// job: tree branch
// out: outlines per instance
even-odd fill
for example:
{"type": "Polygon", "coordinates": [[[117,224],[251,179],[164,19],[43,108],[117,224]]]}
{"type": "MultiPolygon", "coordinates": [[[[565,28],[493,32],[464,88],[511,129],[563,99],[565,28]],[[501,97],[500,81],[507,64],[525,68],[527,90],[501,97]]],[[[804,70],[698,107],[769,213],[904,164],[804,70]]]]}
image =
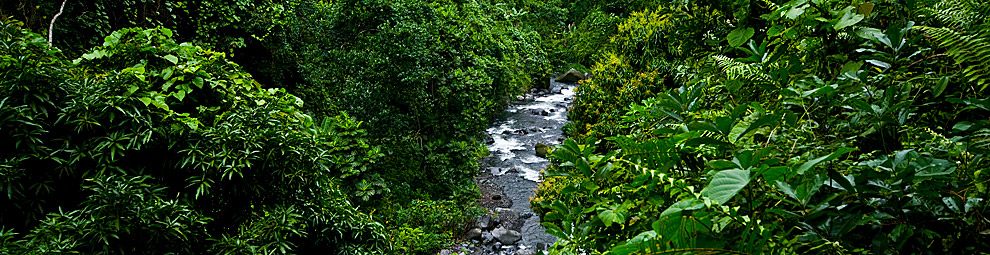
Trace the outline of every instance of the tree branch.
{"type": "Polygon", "coordinates": [[[63,3],[62,3],[58,13],[55,14],[51,21],[49,28],[49,33],[48,37],[49,47],[53,46],[52,45],[53,39],[53,28],[55,20],[63,13],[64,7],[67,0],[63,0],[63,3]]]}

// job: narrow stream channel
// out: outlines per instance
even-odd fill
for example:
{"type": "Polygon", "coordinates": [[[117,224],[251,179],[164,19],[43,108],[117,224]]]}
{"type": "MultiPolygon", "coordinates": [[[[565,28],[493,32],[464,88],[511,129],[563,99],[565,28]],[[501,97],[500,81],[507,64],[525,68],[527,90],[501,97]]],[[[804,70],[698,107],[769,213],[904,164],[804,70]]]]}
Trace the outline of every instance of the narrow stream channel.
{"type": "Polygon", "coordinates": [[[549,161],[545,158],[538,156],[535,148],[538,142],[552,147],[564,139],[561,128],[567,121],[567,109],[573,101],[575,84],[560,83],[550,80],[550,90],[535,90],[516,101],[498,116],[491,127],[487,129],[490,154],[482,160],[482,172],[477,181],[482,193],[480,204],[488,209],[491,213],[478,219],[474,227],[469,229],[464,238],[470,242],[439,252],[443,255],[454,254],[480,254],[519,255],[544,254],[545,249],[558,239],[547,233],[539,223],[539,217],[534,214],[530,207],[529,199],[534,195],[539,181],[539,172],[548,166],[549,161]]]}

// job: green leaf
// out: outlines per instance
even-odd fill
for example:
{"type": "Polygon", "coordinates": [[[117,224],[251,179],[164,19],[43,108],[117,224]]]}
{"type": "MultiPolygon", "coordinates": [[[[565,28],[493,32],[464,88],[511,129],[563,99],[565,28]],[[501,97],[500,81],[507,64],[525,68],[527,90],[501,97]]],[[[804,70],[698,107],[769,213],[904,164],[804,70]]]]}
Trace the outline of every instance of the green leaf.
{"type": "Polygon", "coordinates": [[[864,63],[863,61],[859,61],[855,62],[851,61],[846,63],[842,66],[840,70],[840,74],[843,73],[852,72],[856,72],[860,70],[864,63]]]}
{"type": "Polygon", "coordinates": [[[776,186],[779,190],[797,201],[802,205],[807,205],[813,195],[816,194],[820,187],[824,185],[825,178],[823,174],[818,174],[808,177],[802,178],[796,186],[791,185],[780,181],[775,182],[776,186]]]}
{"type": "Polygon", "coordinates": [[[82,57],[87,60],[91,60],[101,58],[104,56],[103,52],[100,50],[95,50],[92,52],[83,54],[83,56],[82,57]]]}
{"type": "Polygon", "coordinates": [[[173,64],[177,64],[178,60],[179,59],[175,56],[170,54],[170,55],[163,56],[162,58],[172,63],[173,64]]]}
{"type": "Polygon", "coordinates": [[[953,128],[952,128],[954,132],[963,132],[967,131],[972,128],[974,124],[970,122],[964,121],[962,122],[961,122],[954,124],[953,128]]]}
{"type": "Polygon", "coordinates": [[[876,60],[866,60],[866,62],[867,62],[881,68],[885,70],[890,68],[890,64],[882,61],[876,60]]]}
{"type": "Polygon", "coordinates": [[[204,81],[203,78],[199,77],[197,77],[191,82],[198,88],[203,88],[204,81]]]}
{"type": "Polygon", "coordinates": [[[709,198],[715,201],[719,204],[723,204],[727,202],[739,192],[744,187],[750,182],[750,171],[746,170],[723,170],[714,175],[711,182],[701,191],[701,195],[709,198]]]}
{"type": "Polygon", "coordinates": [[[788,169],[784,166],[777,166],[775,167],[771,167],[761,173],[765,181],[769,183],[780,179],[785,176],[788,169]]]}
{"type": "Polygon", "coordinates": [[[617,223],[621,224],[625,222],[625,215],[621,214],[621,213],[614,210],[604,210],[599,212],[598,216],[602,221],[606,225],[604,226],[608,227],[612,225],[610,224],[617,223]]]}
{"type": "Polygon", "coordinates": [[[865,16],[857,13],[854,11],[855,7],[849,6],[839,12],[843,15],[839,20],[834,26],[834,30],[839,30],[856,24],[863,20],[865,16]]]}
{"type": "Polygon", "coordinates": [[[745,28],[740,27],[735,29],[729,33],[727,39],[731,47],[738,47],[742,45],[747,41],[755,34],[755,29],[747,27],[745,28]]]}
{"type": "Polygon", "coordinates": [[[698,199],[686,199],[688,200],[683,200],[676,203],[672,205],[663,211],[660,216],[661,218],[667,216],[686,210],[695,210],[703,208],[705,205],[703,201],[698,199]]]}
{"type": "Polygon", "coordinates": [[[789,19],[794,19],[805,13],[805,9],[806,9],[811,6],[807,4],[797,6],[790,9],[785,13],[785,16],[789,19]]]}
{"type": "Polygon", "coordinates": [[[865,2],[867,3],[863,3],[856,7],[856,9],[857,13],[865,16],[871,14],[873,11],[875,6],[874,4],[870,2],[865,2]]]}
{"type": "Polygon", "coordinates": [[[822,162],[834,159],[847,153],[856,150],[852,148],[843,147],[832,153],[826,156],[820,157],[804,163],[792,171],[796,173],[796,174],[801,175],[810,169],[814,167],[822,162]]]}
{"type": "Polygon", "coordinates": [[[938,96],[944,91],[947,86],[948,81],[948,77],[941,77],[937,83],[935,87],[932,92],[934,96],[938,96]]]}
{"type": "Polygon", "coordinates": [[[180,101],[180,102],[184,100],[184,98],[186,95],[186,91],[184,90],[179,90],[177,91],[172,93],[172,97],[173,96],[180,101]]]}
{"type": "MultiPolygon", "coordinates": [[[[125,96],[129,96],[136,92],[139,88],[138,86],[132,85],[128,85],[128,87],[127,92],[123,95],[125,96]]],[[[145,103],[146,106],[149,103],[145,103]]]]}
{"type": "Polygon", "coordinates": [[[769,125],[776,123],[780,120],[782,116],[778,114],[772,114],[770,115],[766,115],[757,120],[749,125],[746,129],[737,136],[733,138],[733,143],[738,142],[738,139],[743,137],[750,132],[764,126],[769,125]]]}
{"type": "Polygon", "coordinates": [[[736,164],[730,161],[724,160],[713,160],[707,162],[708,166],[718,170],[730,169],[738,167],[736,164]]]}

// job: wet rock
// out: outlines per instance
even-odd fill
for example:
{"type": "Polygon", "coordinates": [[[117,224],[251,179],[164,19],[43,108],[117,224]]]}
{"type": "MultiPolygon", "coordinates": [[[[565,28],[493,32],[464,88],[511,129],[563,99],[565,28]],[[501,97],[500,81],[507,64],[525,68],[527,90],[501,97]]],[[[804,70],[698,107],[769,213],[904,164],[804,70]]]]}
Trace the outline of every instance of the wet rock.
{"type": "Polygon", "coordinates": [[[543,132],[543,130],[539,128],[535,128],[535,127],[528,130],[533,133],[543,132]]]}
{"type": "Polygon", "coordinates": [[[518,96],[516,96],[516,100],[519,101],[524,101],[526,98],[524,96],[520,95],[518,96]]]}
{"type": "Polygon", "coordinates": [[[509,219],[514,219],[519,218],[520,214],[521,213],[517,210],[509,208],[496,208],[496,212],[499,216],[499,218],[503,218],[503,216],[508,216],[509,219]]]}
{"type": "Polygon", "coordinates": [[[556,87],[551,90],[552,95],[553,94],[561,94],[562,92],[562,88],[560,87],[556,87]]]}
{"type": "MultiPolygon", "coordinates": [[[[475,226],[478,228],[483,229],[491,229],[489,228],[494,226],[491,224],[492,218],[493,217],[489,214],[485,214],[483,215],[482,215],[477,218],[475,226]]],[[[497,195],[493,196],[492,198],[493,200],[499,200],[501,199],[501,197],[497,195]],[[498,199],[496,199],[496,197],[495,196],[498,196],[498,199]]]]}
{"type": "Polygon", "coordinates": [[[540,110],[538,109],[531,109],[529,110],[530,114],[534,115],[538,115],[540,114],[540,110]]]}
{"type": "Polygon", "coordinates": [[[500,133],[504,135],[509,135],[513,133],[514,132],[510,131],[507,130],[502,132],[500,133]]]}
{"type": "Polygon", "coordinates": [[[517,174],[519,173],[519,170],[515,168],[512,168],[508,170],[504,173],[517,174]]]}
{"type": "Polygon", "coordinates": [[[534,213],[530,212],[527,212],[522,214],[521,213],[520,218],[524,219],[528,219],[532,217],[533,215],[534,217],[534,213]]]}
{"type": "Polygon", "coordinates": [[[521,240],[521,234],[517,231],[503,228],[499,227],[492,231],[491,234],[496,239],[501,242],[505,244],[513,244],[521,240]]]}
{"type": "Polygon", "coordinates": [[[516,134],[524,135],[528,134],[528,131],[524,129],[520,129],[515,131],[516,134]]]}
{"type": "Polygon", "coordinates": [[[549,116],[549,112],[545,110],[541,110],[540,115],[545,116],[549,116]]]}
{"type": "Polygon", "coordinates": [[[585,74],[576,70],[572,68],[572,69],[554,79],[558,82],[564,82],[571,83],[586,79],[586,78],[585,74]]]}
{"type": "Polygon", "coordinates": [[[485,138],[485,143],[487,144],[491,144],[495,143],[495,140],[491,137],[490,136],[485,138]]]}
{"type": "Polygon", "coordinates": [[[550,247],[545,243],[537,243],[536,245],[536,249],[539,251],[545,251],[545,250],[550,247]]]}
{"type": "Polygon", "coordinates": [[[515,252],[515,255],[533,255],[537,254],[537,252],[533,250],[527,249],[520,249],[515,252]]]}
{"type": "Polygon", "coordinates": [[[437,253],[439,255],[453,255],[458,254],[457,252],[452,250],[444,249],[437,253]]]}
{"type": "Polygon", "coordinates": [[[570,101],[573,99],[570,97],[565,97],[564,100],[566,101],[570,101]]]}
{"type": "Polygon", "coordinates": [[[536,156],[544,158],[546,158],[549,151],[549,146],[545,144],[541,143],[537,143],[535,146],[535,148],[536,156]]]}
{"type": "Polygon", "coordinates": [[[530,101],[528,102],[535,101],[535,97],[531,95],[525,97],[525,101],[530,101]]]}
{"type": "Polygon", "coordinates": [[[556,109],[549,109],[549,112],[556,112],[556,109]]]}
{"type": "Polygon", "coordinates": [[[465,234],[465,239],[468,240],[473,240],[477,239],[480,240],[483,231],[479,228],[474,228],[470,230],[465,234]]]}
{"type": "Polygon", "coordinates": [[[493,241],[495,237],[494,236],[491,232],[483,232],[482,235],[482,241],[487,244],[492,242],[493,241]]]}

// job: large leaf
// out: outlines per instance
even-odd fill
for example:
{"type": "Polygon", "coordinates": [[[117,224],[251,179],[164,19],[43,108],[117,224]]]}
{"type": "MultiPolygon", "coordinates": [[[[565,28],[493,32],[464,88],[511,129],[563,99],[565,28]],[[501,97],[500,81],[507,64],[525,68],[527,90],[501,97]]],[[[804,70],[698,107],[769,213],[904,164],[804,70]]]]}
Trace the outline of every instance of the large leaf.
{"type": "Polygon", "coordinates": [[[711,199],[719,204],[723,204],[727,202],[749,183],[750,179],[750,171],[746,170],[723,170],[714,175],[711,182],[701,192],[702,195],[711,199]]]}
{"type": "Polygon", "coordinates": [[[741,27],[735,29],[729,33],[727,39],[731,47],[738,47],[742,45],[747,41],[755,34],[755,30],[753,28],[745,27],[745,28],[741,27]]]}
{"type": "Polygon", "coordinates": [[[834,159],[847,153],[856,150],[852,148],[848,148],[844,147],[826,156],[820,157],[807,162],[801,165],[794,169],[794,172],[800,175],[804,174],[806,171],[823,162],[834,159]]]}
{"type": "Polygon", "coordinates": [[[625,222],[625,213],[620,210],[614,210],[608,209],[610,210],[604,210],[598,213],[599,217],[605,225],[607,227],[611,226],[611,224],[616,223],[621,224],[625,222]]]}
{"type": "Polygon", "coordinates": [[[779,181],[775,182],[777,188],[788,196],[798,201],[803,206],[808,204],[813,195],[817,193],[821,186],[823,186],[825,182],[825,178],[823,174],[818,174],[816,175],[806,176],[800,180],[797,184],[793,185],[779,181]]]}
{"type": "Polygon", "coordinates": [[[848,27],[856,24],[863,20],[865,16],[857,13],[854,9],[856,7],[850,6],[840,11],[842,15],[834,26],[834,30],[840,30],[846,27],[848,27]]]}
{"type": "Polygon", "coordinates": [[[676,203],[672,205],[666,209],[661,213],[660,217],[668,216],[686,210],[695,210],[703,208],[705,205],[702,200],[696,199],[686,199],[688,200],[683,200],[676,203]]]}

